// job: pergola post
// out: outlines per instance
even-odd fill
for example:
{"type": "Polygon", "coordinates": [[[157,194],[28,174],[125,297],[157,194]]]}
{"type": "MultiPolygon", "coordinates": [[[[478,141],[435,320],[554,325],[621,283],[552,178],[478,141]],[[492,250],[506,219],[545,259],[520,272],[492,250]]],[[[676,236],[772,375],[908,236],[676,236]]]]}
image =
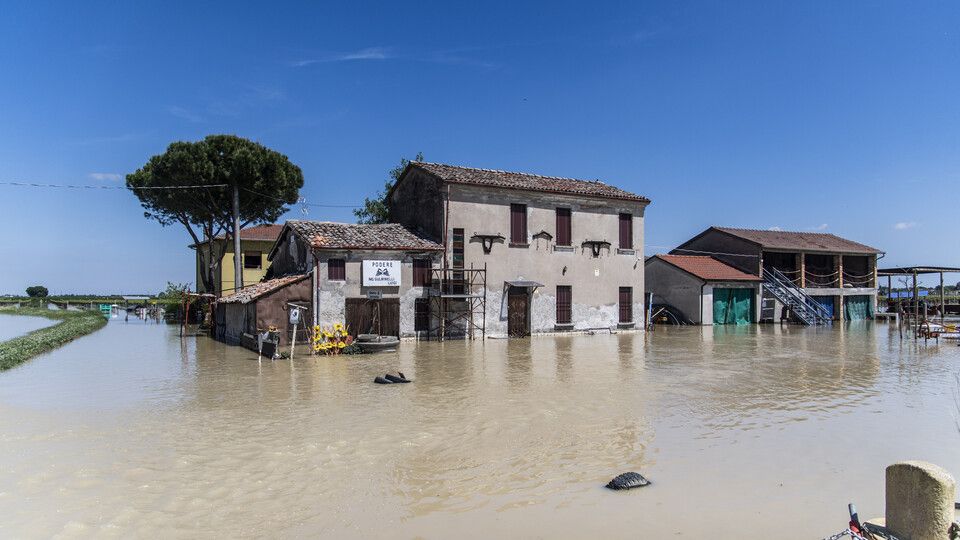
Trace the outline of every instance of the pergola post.
{"type": "Polygon", "coordinates": [[[918,294],[917,275],[917,271],[915,268],[913,271],[913,294],[914,314],[914,318],[913,322],[914,326],[914,334],[916,340],[918,332],[919,326],[919,299],[918,294]]]}

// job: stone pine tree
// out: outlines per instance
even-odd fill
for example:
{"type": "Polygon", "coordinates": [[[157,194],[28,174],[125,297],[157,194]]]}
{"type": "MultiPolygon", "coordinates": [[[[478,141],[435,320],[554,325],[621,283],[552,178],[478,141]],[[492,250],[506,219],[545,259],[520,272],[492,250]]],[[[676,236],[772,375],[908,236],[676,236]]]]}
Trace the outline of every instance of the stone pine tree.
{"type": "MultiPolygon", "coordinates": [[[[372,224],[387,223],[389,216],[389,211],[387,201],[387,195],[406,167],[411,161],[403,157],[397,166],[389,171],[390,179],[385,182],[383,191],[377,193],[376,197],[364,199],[363,207],[354,210],[354,215],[358,218],[358,223],[365,224],[372,224]]],[[[424,158],[422,152],[418,152],[413,162],[423,162],[424,158]]]]}
{"type": "MultiPolygon", "coordinates": [[[[252,224],[273,223],[289,209],[286,205],[297,203],[303,183],[303,172],[284,155],[252,141],[232,135],[211,135],[198,142],[172,142],[164,153],[151,157],[144,166],[126,177],[126,184],[138,198],[145,210],[144,216],[166,226],[179,223],[187,230],[196,247],[203,271],[199,277],[206,291],[215,292],[215,281],[225,249],[235,238],[239,229],[252,224]],[[214,242],[218,235],[223,235],[225,242],[214,242]],[[234,208],[240,219],[235,220],[234,208]]],[[[242,287],[242,272],[237,272],[235,287],[242,287]]],[[[235,264],[239,262],[240,253],[234,251],[235,264]]]]}

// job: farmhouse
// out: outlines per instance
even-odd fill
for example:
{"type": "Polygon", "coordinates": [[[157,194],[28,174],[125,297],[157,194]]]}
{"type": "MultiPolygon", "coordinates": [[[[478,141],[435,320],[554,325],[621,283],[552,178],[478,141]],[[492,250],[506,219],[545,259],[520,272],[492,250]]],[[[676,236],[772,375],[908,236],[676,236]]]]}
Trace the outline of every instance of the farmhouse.
{"type": "Polygon", "coordinates": [[[672,323],[685,323],[709,325],[716,324],[747,324],[755,322],[759,319],[760,278],[705,255],[657,255],[647,259],[645,265],[647,292],[652,295],[652,312],[655,318],[661,316],[675,318],[672,323]]]}
{"type": "MultiPolygon", "coordinates": [[[[282,229],[282,225],[274,224],[265,224],[242,228],[240,233],[242,266],[242,282],[245,286],[258,283],[266,276],[270,266],[266,256],[275,243],[278,235],[282,229]]],[[[209,259],[206,254],[207,245],[203,243],[189,246],[196,251],[196,276],[197,292],[219,295],[234,293],[234,266],[233,259],[234,249],[233,242],[228,242],[222,234],[214,239],[214,257],[221,259],[214,277],[214,290],[208,292],[204,286],[205,265],[209,259]]]]}
{"type": "Polygon", "coordinates": [[[672,250],[672,255],[707,255],[729,266],[762,279],[762,288],[759,321],[778,321],[785,312],[789,318],[808,325],[829,320],[855,320],[872,318],[876,308],[877,285],[876,262],[881,250],[833,234],[744,229],[723,227],[711,227],[672,250]]]}

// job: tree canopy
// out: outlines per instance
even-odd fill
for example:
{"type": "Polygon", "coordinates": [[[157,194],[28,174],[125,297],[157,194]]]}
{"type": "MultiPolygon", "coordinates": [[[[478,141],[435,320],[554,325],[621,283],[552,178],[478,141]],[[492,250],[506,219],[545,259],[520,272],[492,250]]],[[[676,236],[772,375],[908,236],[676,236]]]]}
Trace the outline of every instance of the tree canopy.
{"type": "Polygon", "coordinates": [[[26,288],[26,293],[29,297],[36,298],[42,298],[47,297],[49,293],[48,289],[44,286],[40,285],[34,285],[26,288]]]}
{"type": "MultiPolygon", "coordinates": [[[[372,198],[365,198],[363,207],[354,210],[354,215],[358,218],[358,223],[365,224],[375,224],[386,223],[389,218],[389,210],[388,206],[387,195],[402,173],[411,160],[402,157],[399,164],[388,172],[390,178],[385,183],[383,191],[377,193],[376,197],[372,198]]],[[[413,162],[424,162],[424,157],[422,152],[418,152],[413,162]]]]}
{"type": "Polygon", "coordinates": [[[225,247],[236,234],[232,217],[233,187],[239,188],[241,228],[248,225],[274,222],[289,209],[285,205],[297,203],[303,183],[303,172],[284,155],[252,141],[233,135],[210,135],[198,142],[172,142],[164,153],[151,157],[143,167],[126,176],[126,184],[137,196],[145,210],[144,216],[166,226],[179,223],[186,228],[201,256],[207,272],[200,276],[207,291],[213,292],[215,278],[225,247]],[[220,234],[225,241],[218,244],[213,240],[220,234]],[[204,188],[185,188],[181,186],[211,186],[204,188]]]}

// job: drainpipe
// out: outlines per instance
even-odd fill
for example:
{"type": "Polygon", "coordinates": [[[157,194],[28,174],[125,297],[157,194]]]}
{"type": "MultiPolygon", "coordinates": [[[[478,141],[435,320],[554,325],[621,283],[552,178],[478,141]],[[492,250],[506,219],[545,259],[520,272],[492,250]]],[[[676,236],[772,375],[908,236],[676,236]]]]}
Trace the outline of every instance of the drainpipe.
{"type": "Polygon", "coordinates": [[[703,305],[703,296],[704,288],[707,283],[703,282],[700,289],[700,300],[699,305],[700,311],[699,320],[699,324],[703,327],[703,316],[704,312],[703,305]]]}

